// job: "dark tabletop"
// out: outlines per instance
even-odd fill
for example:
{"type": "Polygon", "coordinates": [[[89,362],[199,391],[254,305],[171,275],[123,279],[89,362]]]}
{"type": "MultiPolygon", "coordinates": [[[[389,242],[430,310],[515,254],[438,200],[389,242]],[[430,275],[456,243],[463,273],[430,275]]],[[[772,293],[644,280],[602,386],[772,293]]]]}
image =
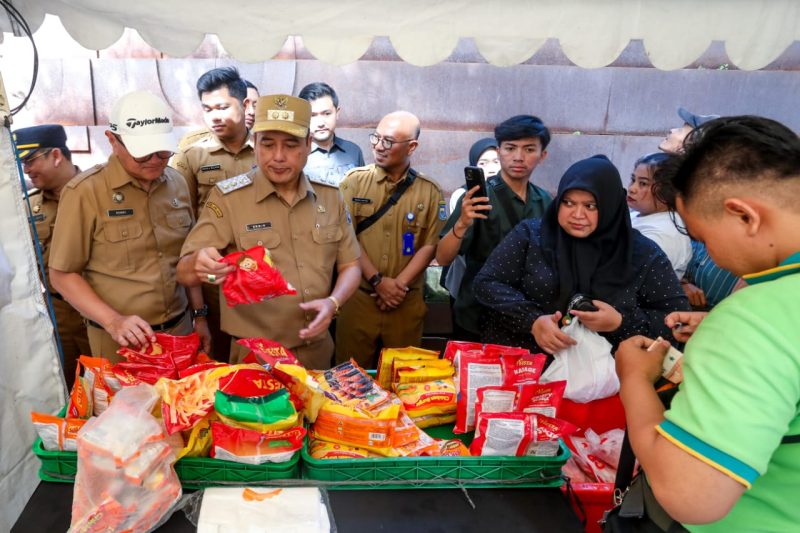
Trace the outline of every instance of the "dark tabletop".
{"type": "MultiPolygon", "coordinates": [[[[462,491],[455,489],[401,490],[368,490],[358,491],[332,490],[328,492],[337,528],[340,533],[361,532],[478,532],[482,533],[541,532],[583,532],[581,524],[558,488],[541,489],[469,489],[468,494],[475,506],[474,510],[462,491]]],[[[61,532],[69,529],[73,484],[42,482],[38,487],[11,532],[61,532]]],[[[178,511],[157,531],[162,532],[189,532],[195,530],[182,511],[178,511]]]]}

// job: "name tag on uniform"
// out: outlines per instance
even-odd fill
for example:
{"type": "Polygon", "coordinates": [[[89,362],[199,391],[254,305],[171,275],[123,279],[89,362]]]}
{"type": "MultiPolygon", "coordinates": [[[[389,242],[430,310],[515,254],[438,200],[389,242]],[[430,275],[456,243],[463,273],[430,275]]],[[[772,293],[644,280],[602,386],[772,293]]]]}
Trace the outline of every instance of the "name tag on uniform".
{"type": "Polygon", "coordinates": [[[211,171],[218,170],[222,169],[220,164],[214,164],[212,165],[206,165],[199,168],[200,172],[211,171]]]}
{"type": "Polygon", "coordinates": [[[114,209],[106,211],[109,217],[118,217],[131,216],[135,213],[133,209],[114,209]]]}
{"type": "Polygon", "coordinates": [[[246,225],[246,231],[250,232],[251,231],[255,231],[272,228],[272,226],[271,222],[260,222],[262,223],[258,223],[250,224],[246,225]]]}
{"type": "Polygon", "coordinates": [[[361,204],[371,204],[373,199],[367,198],[353,197],[352,200],[353,202],[361,204]]]}
{"type": "Polygon", "coordinates": [[[39,214],[32,216],[33,223],[34,222],[40,222],[45,220],[45,215],[40,213],[41,214],[39,214]]]}

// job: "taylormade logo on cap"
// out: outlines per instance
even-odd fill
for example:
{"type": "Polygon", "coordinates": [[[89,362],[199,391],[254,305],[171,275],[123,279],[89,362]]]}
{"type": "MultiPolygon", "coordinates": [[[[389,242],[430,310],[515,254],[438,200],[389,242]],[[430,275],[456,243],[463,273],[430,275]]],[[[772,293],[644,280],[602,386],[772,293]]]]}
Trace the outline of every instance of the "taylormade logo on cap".
{"type": "Polygon", "coordinates": [[[170,122],[169,117],[157,117],[155,118],[141,119],[131,118],[127,119],[126,124],[127,128],[133,129],[138,126],[145,126],[155,124],[169,124],[170,122]]]}

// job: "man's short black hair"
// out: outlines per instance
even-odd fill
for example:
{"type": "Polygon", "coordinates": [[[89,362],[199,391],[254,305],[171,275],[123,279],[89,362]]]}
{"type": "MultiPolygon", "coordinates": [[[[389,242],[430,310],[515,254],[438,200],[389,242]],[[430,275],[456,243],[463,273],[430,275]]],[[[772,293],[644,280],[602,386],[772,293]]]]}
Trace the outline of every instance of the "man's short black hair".
{"type": "Polygon", "coordinates": [[[247,89],[253,89],[258,93],[259,91],[257,87],[251,82],[249,80],[243,79],[247,89]]]}
{"type": "Polygon", "coordinates": [[[733,116],[716,119],[703,124],[691,132],[685,142],[685,151],[678,159],[671,172],[672,183],[680,196],[687,202],[691,202],[700,192],[720,190],[726,185],[746,184],[750,189],[782,195],[773,185],[782,180],[800,178],[800,139],[796,133],[775,120],[756,116],[733,116]]]}
{"type": "Polygon", "coordinates": [[[550,131],[544,124],[540,118],[530,115],[517,115],[506,120],[496,126],[494,132],[498,145],[505,141],[511,141],[526,138],[539,138],[543,151],[548,145],[551,138],[550,131]]]}
{"type": "Polygon", "coordinates": [[[307,85],[302,89],[298,95],[298,97],[311,102],[323,97],[328,96],[330,97],[333,103],[334,107],[338,109],[339,105],[339,99],[334,89],[329,85],[323,82],[315,82],[307,85]]]}
{"type": "Polygon", "coordinates": [[[196,85],[198,96],[201,99],[203,93],[208,93],[224,87],[228,89],[230,95],[243,103],[247,95],[247,86],[245,82],[241,77],[238,71],[235,67],[220,67],[208,71],[199,78],[196,85]]]}

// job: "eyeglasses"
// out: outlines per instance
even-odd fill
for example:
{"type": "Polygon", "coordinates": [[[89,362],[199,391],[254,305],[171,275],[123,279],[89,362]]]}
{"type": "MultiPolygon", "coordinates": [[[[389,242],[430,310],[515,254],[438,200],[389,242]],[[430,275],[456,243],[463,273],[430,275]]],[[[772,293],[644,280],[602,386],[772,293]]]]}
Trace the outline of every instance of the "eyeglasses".
{"type": "MultiPolygon", "coordinates": [[[[141,157],[136,157],[129,153],[134,161],[138,163],[144,163],[150,160],[154,156],[162,160],[167,160],[173,156],[175,152],[169,151],[157,151],[159,152],[154,152],[141,157]]],[[[115,135],[115,137],[120,144],[127,150],[128,150],[124,143],[119,135],[115,135]]]]}
{"type": "Polygon", "coordinates": [[[53,149],[49,148],[40,151],[33,155],[22,160],[21,162],[23,166],[29,166],[35,160],[39,158],[47,156],[53,149]]]}
{"type": "Polygon", "coordinates": [[[377,146],[379,142],[383,148],[387,150],[390,150],[394,144],[407,143],[417,139],[409,139],[400,141],[386,138],[381,136],[376,133],[371,133],[369,136],[369,140],[372,146],[377,146]]]}

